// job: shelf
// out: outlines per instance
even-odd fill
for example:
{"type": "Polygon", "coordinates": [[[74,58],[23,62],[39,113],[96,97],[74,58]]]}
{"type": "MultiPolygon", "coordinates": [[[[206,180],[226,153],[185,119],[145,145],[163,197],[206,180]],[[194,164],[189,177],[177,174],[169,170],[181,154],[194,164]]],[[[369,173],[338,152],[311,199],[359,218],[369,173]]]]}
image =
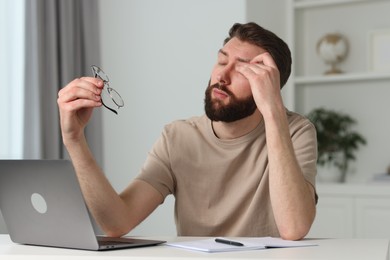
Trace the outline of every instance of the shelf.
{"type": "Polygon", "coordinates": [[[320,195],[339,196],[339,195],[344,196],[358,195],[361,196],[381,196],[385,197],[390,198],[390,183],[383,182],[383,183],[378,182],[378,183],[373,182],[371,183],[330,183],[319,183],[319,181],[316,185],[317,190],[320,195]]]}
{"type": "Polygon", "coordinates": [[[382,1],[386,1],[384,0],[315,0],[317,1],[309,0],[301,0],[299,1],[295,1],[294,4],[294,8],[297,9],[309,8],[326,6],[335,5],[339,5],[352,3],[365,2],[382,1]]]}
{"type": "Polygon", "coordinates": [[[314,76],[296,77],[294,81],[297,85],[313,84],[320,83],[327,83],[350,82],[356,81],[379,80],[389,80],[390,78],[390,72],[384,73],[386,72],[382,73],[366,72],[368,73],[352,73],[336,75],[322,75],[314,76]]]}

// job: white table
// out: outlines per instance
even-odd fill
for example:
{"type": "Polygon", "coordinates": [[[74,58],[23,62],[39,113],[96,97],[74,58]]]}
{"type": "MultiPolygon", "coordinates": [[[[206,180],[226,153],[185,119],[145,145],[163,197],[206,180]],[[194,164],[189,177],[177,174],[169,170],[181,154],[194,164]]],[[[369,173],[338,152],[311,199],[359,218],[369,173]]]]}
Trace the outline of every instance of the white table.
{"type": "MultiPolygon", "coordinates": [[[[176,248],[163,245],[142,248],[126,249],[100,252],[33,246],[21,245],[12,243],[8,235],[0,235],[0,260],[13,259],[38,259],[42,260],[49,259],[71,259],[93,260],[98,259],[112,260],[115,259],[136,259],[140,260],[163,259],[235,259],[304,259],[348,260],[350,259],[359,260],[389,260],[389,239],[314,239],[309,241],[318,245],[318,246],[295,248],[283,248],[235,252],[213,253],[206,253],[176,248]]],[[[201,239],[198,237],[173,237],[169,238],[159,237],[152,237],[149,239],[161,239],[169,241],[190,240],[201,239]]]]}

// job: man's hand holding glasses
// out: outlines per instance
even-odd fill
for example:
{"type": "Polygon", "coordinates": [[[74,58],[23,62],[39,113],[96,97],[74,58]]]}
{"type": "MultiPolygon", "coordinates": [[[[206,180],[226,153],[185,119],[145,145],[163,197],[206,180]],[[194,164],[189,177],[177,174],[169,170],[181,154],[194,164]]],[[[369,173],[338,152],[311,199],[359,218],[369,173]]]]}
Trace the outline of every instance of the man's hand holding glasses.
{"type": "Polygon", "coordinates": [[[65,143],[68,141],[72,142],[74,141],[78,142],[83,135],[84,129],[91,117],[93,109],[102,105],[111,111],[116,114],[118,109],[124,106],[123,100],[117,91],[110,87],[110,83],[107,75],[97,66],[91,66],[93,73],[93,77],[86,77],[76,78],[59,91],[57,101],[60,113],[61,129],[65,143]]]}

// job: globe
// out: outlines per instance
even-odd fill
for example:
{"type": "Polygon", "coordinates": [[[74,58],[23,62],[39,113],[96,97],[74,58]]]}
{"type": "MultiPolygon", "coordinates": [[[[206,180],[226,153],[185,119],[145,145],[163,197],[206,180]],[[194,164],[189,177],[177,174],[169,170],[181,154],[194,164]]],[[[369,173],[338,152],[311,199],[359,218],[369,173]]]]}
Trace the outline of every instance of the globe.
{"type": "Polygon", "coordinates": [[[341,62],[347,57],[348,51],[349,46],[347,40],[343,35],[336,33],[327,34],[320,39],[317,44],[317,52],[321,59],[327,64],[331,65],[331,68],[324,74],[338,74],[343,72],[336,66],[341,62]]]}

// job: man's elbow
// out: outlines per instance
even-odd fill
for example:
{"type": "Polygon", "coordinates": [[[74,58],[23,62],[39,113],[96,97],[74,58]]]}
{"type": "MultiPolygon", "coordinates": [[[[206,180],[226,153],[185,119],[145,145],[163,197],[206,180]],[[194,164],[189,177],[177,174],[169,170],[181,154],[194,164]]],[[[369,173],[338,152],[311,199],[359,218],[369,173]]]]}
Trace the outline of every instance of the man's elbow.
{"type": "Polygon", "coordinates": [[[127,234],[126,232],[119,231],[113,230],[109,230],[111,231],[104,231],[105,235],[108,237],[114,238],[118,238],[123,236],[127,234]]]}
{"type": "Polygon", "coordinates": [[[316,209],[314,205],[313,210],[308,210],[306,215],[300,215],[299,217],[295,218],[290,218],[288,223],[284,223],[284,225],[282,225],[278,226],[279,230],[280,237],[283,239],[288,240],[300,240],[302,239],[308,234],[315,219],[316,213],[316,209]]]}
{"type": "Polygon", "coordinates": [[[102,229],[104,233],[107,237],[112,237],[114,238],[121,237],[127,234],[131,231],[131,228],[126,227],[112,226],[111,227],[107,227],[103,228],[102,229]]]}
{"type": "Polygon", "coordinates": [[[285,240],[300,240],[304,238],[308,233],[310,229],[311,228],[291,228],[284,230],[280,231],[280,237],[285,240]]]}
{"type": "Polygon", "coordinates": [[[295,223],[291,223],[281,228],[279,228],[280,237],[283,239],[288,240],[300,240],[304,238],[309,232],[313,222],[314,222],[314,217],[312,218],[306,222],[295,223]]]}

